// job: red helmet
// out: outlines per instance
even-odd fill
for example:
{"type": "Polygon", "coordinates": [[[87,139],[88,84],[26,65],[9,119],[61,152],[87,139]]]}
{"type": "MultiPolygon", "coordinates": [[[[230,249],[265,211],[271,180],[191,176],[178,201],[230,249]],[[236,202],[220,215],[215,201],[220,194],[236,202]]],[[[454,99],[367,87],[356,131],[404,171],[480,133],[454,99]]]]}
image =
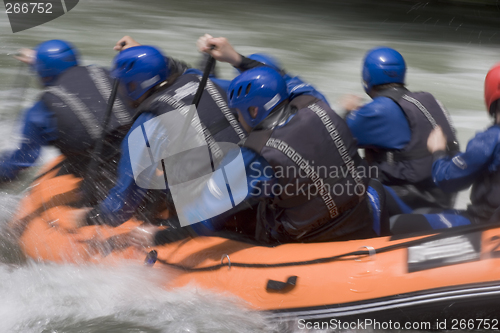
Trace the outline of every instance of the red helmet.
{"type": "Polygon", "coordinates": [[[493,103],[499,99],[500,99],[500,62],[493,67],[489,71],[485,79],[485,102],[489,113],[492,115],[496,112],[496,103],[493,103]]]}

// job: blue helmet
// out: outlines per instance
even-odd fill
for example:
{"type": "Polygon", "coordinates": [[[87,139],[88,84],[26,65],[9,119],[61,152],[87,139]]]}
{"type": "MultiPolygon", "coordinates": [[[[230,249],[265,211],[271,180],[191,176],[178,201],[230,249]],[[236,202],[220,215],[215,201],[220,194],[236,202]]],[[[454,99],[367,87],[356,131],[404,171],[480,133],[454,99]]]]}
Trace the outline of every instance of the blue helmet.
{"type": "Polygon", "coordinates": [[[381,47],[369,51],[366,55],[364,61],[362,74],[363,78],[364,89],[368,93],[374,86],[383,84],[394,83],[400,83],[404,85],[406,69],[406,64],[401,54],[392,48],[385,47],[381,47]]]}
{"type": "Polygon", "coordinates": [[[127,96],[135,101],[145,94],[149,89],[166,80],[170,73],[168,66],[168,60],[157,48],[150,46],[137,46],[126,49],[121,52],[114,58],[113,67],[111,74],[115,78],[119,79],[126,89],[127,96]]]}
{"type": "Polygon", "coordinates": [[[285,80],[282,77],[276,70],[268,67],[258,67],[246,71],[231,81],[228,91],[228,99],[230,107],[239,109],[247,124],[253,128],[266,118],[276,106],[289,97],[285,80]],[[249,107],[258,107],[258,112],[256,117],[252,118],[249,112],[249,107]]]}
{"type": "MultiPolygon", "coordinates": [[[[75,47],[71,44],[65,41],[59,40],[50,40],[38,45],[36,49],[36,57],[34,67],[39,76],[43,79],[52,77],[54,78],[69,68],[78,65],[78,53],[75,47]]],[[[47,84],[53,80],[46,81],[47,84]]]]}

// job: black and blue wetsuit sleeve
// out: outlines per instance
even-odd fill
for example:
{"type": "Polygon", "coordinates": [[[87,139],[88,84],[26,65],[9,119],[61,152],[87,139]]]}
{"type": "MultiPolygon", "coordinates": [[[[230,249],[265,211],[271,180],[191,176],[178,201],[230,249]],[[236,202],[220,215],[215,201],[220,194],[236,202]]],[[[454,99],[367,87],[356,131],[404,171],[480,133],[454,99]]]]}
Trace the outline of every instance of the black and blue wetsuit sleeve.
{"type": "Polygon", "coordinates": [[[53,141],[57,139],[57,123],[53,114],[47,108],[42,101],[40,101],[26,111],[23,121],[22,128],[22,135],[21,142],[17,149],[4,154],[0,158],[0,181],[9,181],[15,179],[18,174],[21,170],[32,166],[39,156],[42,146],[48,145],[53,141]]]}
{"type": "MultiPolygon", "coordinates": [[[[291,100],[301,95],[310,95],[315,97],[329,105],[329,104],[325,96],[318,91],[315,87],[308,83],[304,82],[301,78],[297,76],[293,77],[287,73],[282,67],[279,71],[286,83],[288,91],[290,95],[291,100]]],[[[258,61],[241,56],[242,60],[239,66],[235,67],[241,72],[254,68],[261,67],[267,67],[267,65],[258,61]]]]}
{"type": "Polygon", "coordinates": [[[329,105],[329,104],[325,96],[318,91],[315,87],[308,83],[304,82],[299,76],[292,77],[286,73],[283,77],[287,85],[287,88],[290,95],[290,99],[292,100],[297,97],[303,95],[309,95],[314,97],[324,102],[329,105]]]}
{"type": "MultiPolygon", "coordinates": [[[[248,58],[242,55],[240,55],[242,60],[238,67],[234,67],[241,72],[247,71],[247,70],[259,67],[271,67],[267,65],[258,61],[248,58]]],[[[279,71],[281,75],[285,75],[286,73],[284,69],[280,69],[280,71],[279,71]]]]}
{"type": "Polygon", "coordinates": [[[442,157],[443,155],[436,152],[432,170],[433,181],[444,191],[454,192],[468,188],[477,178],[481,173],[495,171],[499,164],[497,160],[500,158],[500,147],[499,143],[500,133],[500,128],[494,125],[484,132],[478,133],[474,138],[469,141],[465,152],[456,155],[452,157],[442,157]]]}
{"type": "Polygon", "coordinates": [[[411,130],[408,121],[400,107],[393,101],[386,97],[377,97],[371,102],[354,111],[350,112],[346,118],[346,122],[351,132],[358,142],[358,146],[363,147],[372,147],[386,149],[402,149],[410,142],[411,136],[411,130]]]}

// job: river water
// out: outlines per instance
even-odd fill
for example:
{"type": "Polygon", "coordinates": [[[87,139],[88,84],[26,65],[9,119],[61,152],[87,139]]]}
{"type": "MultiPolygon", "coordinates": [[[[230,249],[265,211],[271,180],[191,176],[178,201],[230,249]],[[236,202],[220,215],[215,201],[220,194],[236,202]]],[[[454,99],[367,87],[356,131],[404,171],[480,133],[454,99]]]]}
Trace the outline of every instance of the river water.
{"type": "MultiPolygon", "coordinates": [[[[0,99],[0,149],[13,148],[19,141],[19,121],[22,109],[35,101],[40,91],[36,79],[8,55],[21,47],[32,47],[43,40],[59,38],[71,41],[81,50],[83,63],[109,66],[114,55],[113,44],[124,35],[131,35],[141,43],[159,46],[169,55],[196,65],[199,58],[195,48],[196,38],[205,33],[227,37],[240,53],[268,52],[279,58],[289,72],[300,75],[326,95],[333,106],[337,106],[341,96],[348,93],[358,94],[368,100],[362,91],[360,72],[363,55],[370,48],[381,45],[394,47],[402,53],[408,63],[407,82],[409,89],[429,91],[445,104],[452,116],[462,148],[475,132],[491,124],[486,114],[483,99],[483,80],[488,69],[500,60],[500,11],[497,7],[464,6],[398,0],[370,1],[228,1],[173,1],[83,0],[70,12],[47,24],[15,34],[11,32],[7,16],[2,10],[0,14],[0,99]]],[[[25,260],[4,231],[0,238],[0,332],[253,332],[282,330],[228,296],[212,295],[193,286],[175,292],[162,290],[159,282],[169,277],[145,270],[142,266],[126,263],[117,267],[59,265],[35,263],[25,260]]],[[[19,182],[3,185],[0,191],[0,218],[2,225],[8,221],[33,174],[33,170],[25,173],[19,182]]],[[[234,69],[221,64],[220,77],[231,79],[235,74],[234,69]]],[[[57,151],[49,148],[43,151],[40,164],[57,155],[57,151]]],[[[460,194],[456,207],[464,208],[468,201],[467,191],[460,194]]],[[[300,332],[292,327],[287,330],[300,332]]]]}

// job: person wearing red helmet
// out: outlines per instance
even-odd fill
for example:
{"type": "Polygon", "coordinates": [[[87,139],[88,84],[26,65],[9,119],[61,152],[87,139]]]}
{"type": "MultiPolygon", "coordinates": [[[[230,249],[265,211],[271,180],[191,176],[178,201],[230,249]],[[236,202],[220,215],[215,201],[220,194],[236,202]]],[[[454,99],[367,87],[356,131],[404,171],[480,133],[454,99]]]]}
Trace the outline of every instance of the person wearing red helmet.
{"type": "MultiPolygon", "coordinates": [[[[446,157],[446,137],[440,127],[433,130],[428,139],[428,148],[434,157],[432,172],[434,182],[445,191],[461,191],[472,185],[470,198],[471,202],[466,211],[461,211],[457,217],[449,219],[450,221],[465,217],[472,223],[484,223],[492,220],[500,211],[500,86],[500,63],[490,69],[485,79],[485,103],[489,114],[493,119],[494,123],[485,131],[477,133],[475,137],[469,141],[465,152],[461,152],[450,157],[446,157]]],[[[433,217],[428,215],[427,220],[433,217]]]]}
{"type": "MultiPolygon", "coordinates": [[[[496,64],[488,73],[485,79],[485,101],[488,111],[491,116],[498,116],[497,112],[499,108],[500,90],[500,63],[496,64]]],[[[498,123],[498,121],[495,122],[498,123]]]]}

